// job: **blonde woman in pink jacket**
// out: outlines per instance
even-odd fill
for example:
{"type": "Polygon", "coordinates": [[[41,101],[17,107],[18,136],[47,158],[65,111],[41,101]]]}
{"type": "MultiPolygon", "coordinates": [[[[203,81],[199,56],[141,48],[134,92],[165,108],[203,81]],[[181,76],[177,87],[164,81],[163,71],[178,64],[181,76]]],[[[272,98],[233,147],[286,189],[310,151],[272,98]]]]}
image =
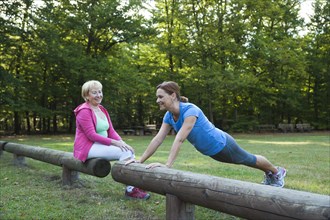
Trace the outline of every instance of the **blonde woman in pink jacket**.
{"type": "MultiPolygon", "coordinates": [[[[118,133],[114,129],[108,112],[101,104],[103,98],[102,85],[99,81],[93,80],[84,83],[82,87],[82,96],[85,102],[78,106],[74,111],[76,118],[76,131],[74,143],[74,157],[84,162],[89,159],[94,158],[103,158],[110,161],[115,160],[127,160],[132,159],[135,157],[133,148],[122,140],[118,133]]],[[[125,192],[126,197],[137,199],[147,199],[151,196],[142,190],[132,186],[127,186],[125,192]]]]}

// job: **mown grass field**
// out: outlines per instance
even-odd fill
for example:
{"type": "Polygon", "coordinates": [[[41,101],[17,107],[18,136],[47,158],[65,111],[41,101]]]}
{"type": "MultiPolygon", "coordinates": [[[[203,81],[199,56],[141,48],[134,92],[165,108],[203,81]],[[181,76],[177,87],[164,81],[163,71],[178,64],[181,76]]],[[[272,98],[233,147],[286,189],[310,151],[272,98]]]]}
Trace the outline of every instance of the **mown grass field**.
{"type": "MultiPolygon", "coordinates": [[[[97,220],[102,219],[165,219],[165,197],[151,192],[151,198],[147,201],[127,200],[124,196],[124,185],[113,180],[110,175],[104,178],[99,178],[87,175],[80,174],[81,179],[85,186],[80,188],[62,188],[61,183],[61,168],[53,165],[27,158],[28,168],[19,168],[12,165],[12,154],[4,152],[0,158],[0,219],[75,219],[97,220]]],[[[288,173],[286,179],[286,188],[322,194],[330,195],[330,157],[329,132],[327,133],[263,134],[251,134],[247,135],[237,134],[233,135],[241,146],[252,153],[266,156],[274,164],[286,167],[288,173]]],[[[198,153],[189,143],[185,141],[173,168],[182,170],[240,180],[256,183],[260,183],[263,178],[263,172],[254,169],[242,166],[220,163],[198,153]]],[[[62,135],[60,136],[28,136],[2,137],[1,140],[35,146],[39,146],[66,151],[72,151],[74,135],[62,135]]],[[[212,210],[196,206],[195,215],[196,220],[213,219],[238,219],[237,217],[231,216],[212,210]]],[[[122,136],[125,141],[135,148],[138,159],[153,136],[122,136]]],[[[146,162],[165,162],[174,136],[169,136],[154,156],[146,162]]]]}

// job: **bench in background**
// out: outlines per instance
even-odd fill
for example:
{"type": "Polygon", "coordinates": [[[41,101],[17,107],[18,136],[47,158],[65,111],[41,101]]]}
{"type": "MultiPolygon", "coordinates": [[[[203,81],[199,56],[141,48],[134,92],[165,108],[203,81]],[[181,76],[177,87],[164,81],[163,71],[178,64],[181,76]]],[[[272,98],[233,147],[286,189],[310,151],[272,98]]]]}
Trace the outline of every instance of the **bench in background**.
{"type": "Polygon", "coordinates": [[[302,123],[304,124],[296,124],[296,127],[297,131],[302,132],[309,132],[313,129],[311,125],[307,123],[302,123]]]}
{"type": "Polygon", "coordinates": [[[276,129],[275,125],[269,124],[261,124],[263,125],[259,125],[258,124],[257,129],[259,133],[265,131],[270,132],[274,132],[276,129]]]}
{"type": "Polygon", "coordinates": [[[278,125],[278,129],[283,132],[285,133],[290,132],[294,132],[295,130],[295,125],[293,124],[285,124],[281,123],[278,125]]]}
{"type": "Polygon", "coordinates": [[[122,130],[122,132],[126,135],[138,135],[142,136],[147,134],[151,134],[152,135],[156,133],[157,133],[156,124],[148,124],[144,126],[135,126],[131,128],[127,128],[122,130]]]}

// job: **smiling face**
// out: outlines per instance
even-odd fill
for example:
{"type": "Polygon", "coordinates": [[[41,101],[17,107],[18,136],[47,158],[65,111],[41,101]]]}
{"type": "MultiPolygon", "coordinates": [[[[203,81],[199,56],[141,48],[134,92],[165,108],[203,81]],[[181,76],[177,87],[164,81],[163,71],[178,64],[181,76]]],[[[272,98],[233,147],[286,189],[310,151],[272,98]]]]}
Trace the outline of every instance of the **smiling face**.
{"type": "Polygon", "coordinates": [[[90,104],[94,106],[96,106],[100,104],[101,104],[103,97],[103,95],[102,88],[97,86],[92,86],[94,87],[91,87],[88,93],[87,98],[90,104]]]}
{"type": "Polygon", "coordinates": [[[172,93],[171,95],[167,93],[162,89],[157,89],[156,93],[157,99],[157,101],[156,101],[160,108],[160,110],[168,110],[172,107],[176,97],[175,93],[172,93]]]}

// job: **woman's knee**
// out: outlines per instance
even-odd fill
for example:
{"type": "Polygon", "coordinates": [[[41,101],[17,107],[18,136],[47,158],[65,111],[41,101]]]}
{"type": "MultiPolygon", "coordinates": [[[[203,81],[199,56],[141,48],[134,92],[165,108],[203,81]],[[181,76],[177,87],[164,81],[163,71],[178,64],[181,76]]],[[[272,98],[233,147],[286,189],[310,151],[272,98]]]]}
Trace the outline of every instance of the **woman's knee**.
{"type": "Polygon", "coordinates": [[[134,154],[130,151],[124,151],[120,157],[119,160],[120,161],[131,159],[135,158],[134,157],[134,154]]]}

